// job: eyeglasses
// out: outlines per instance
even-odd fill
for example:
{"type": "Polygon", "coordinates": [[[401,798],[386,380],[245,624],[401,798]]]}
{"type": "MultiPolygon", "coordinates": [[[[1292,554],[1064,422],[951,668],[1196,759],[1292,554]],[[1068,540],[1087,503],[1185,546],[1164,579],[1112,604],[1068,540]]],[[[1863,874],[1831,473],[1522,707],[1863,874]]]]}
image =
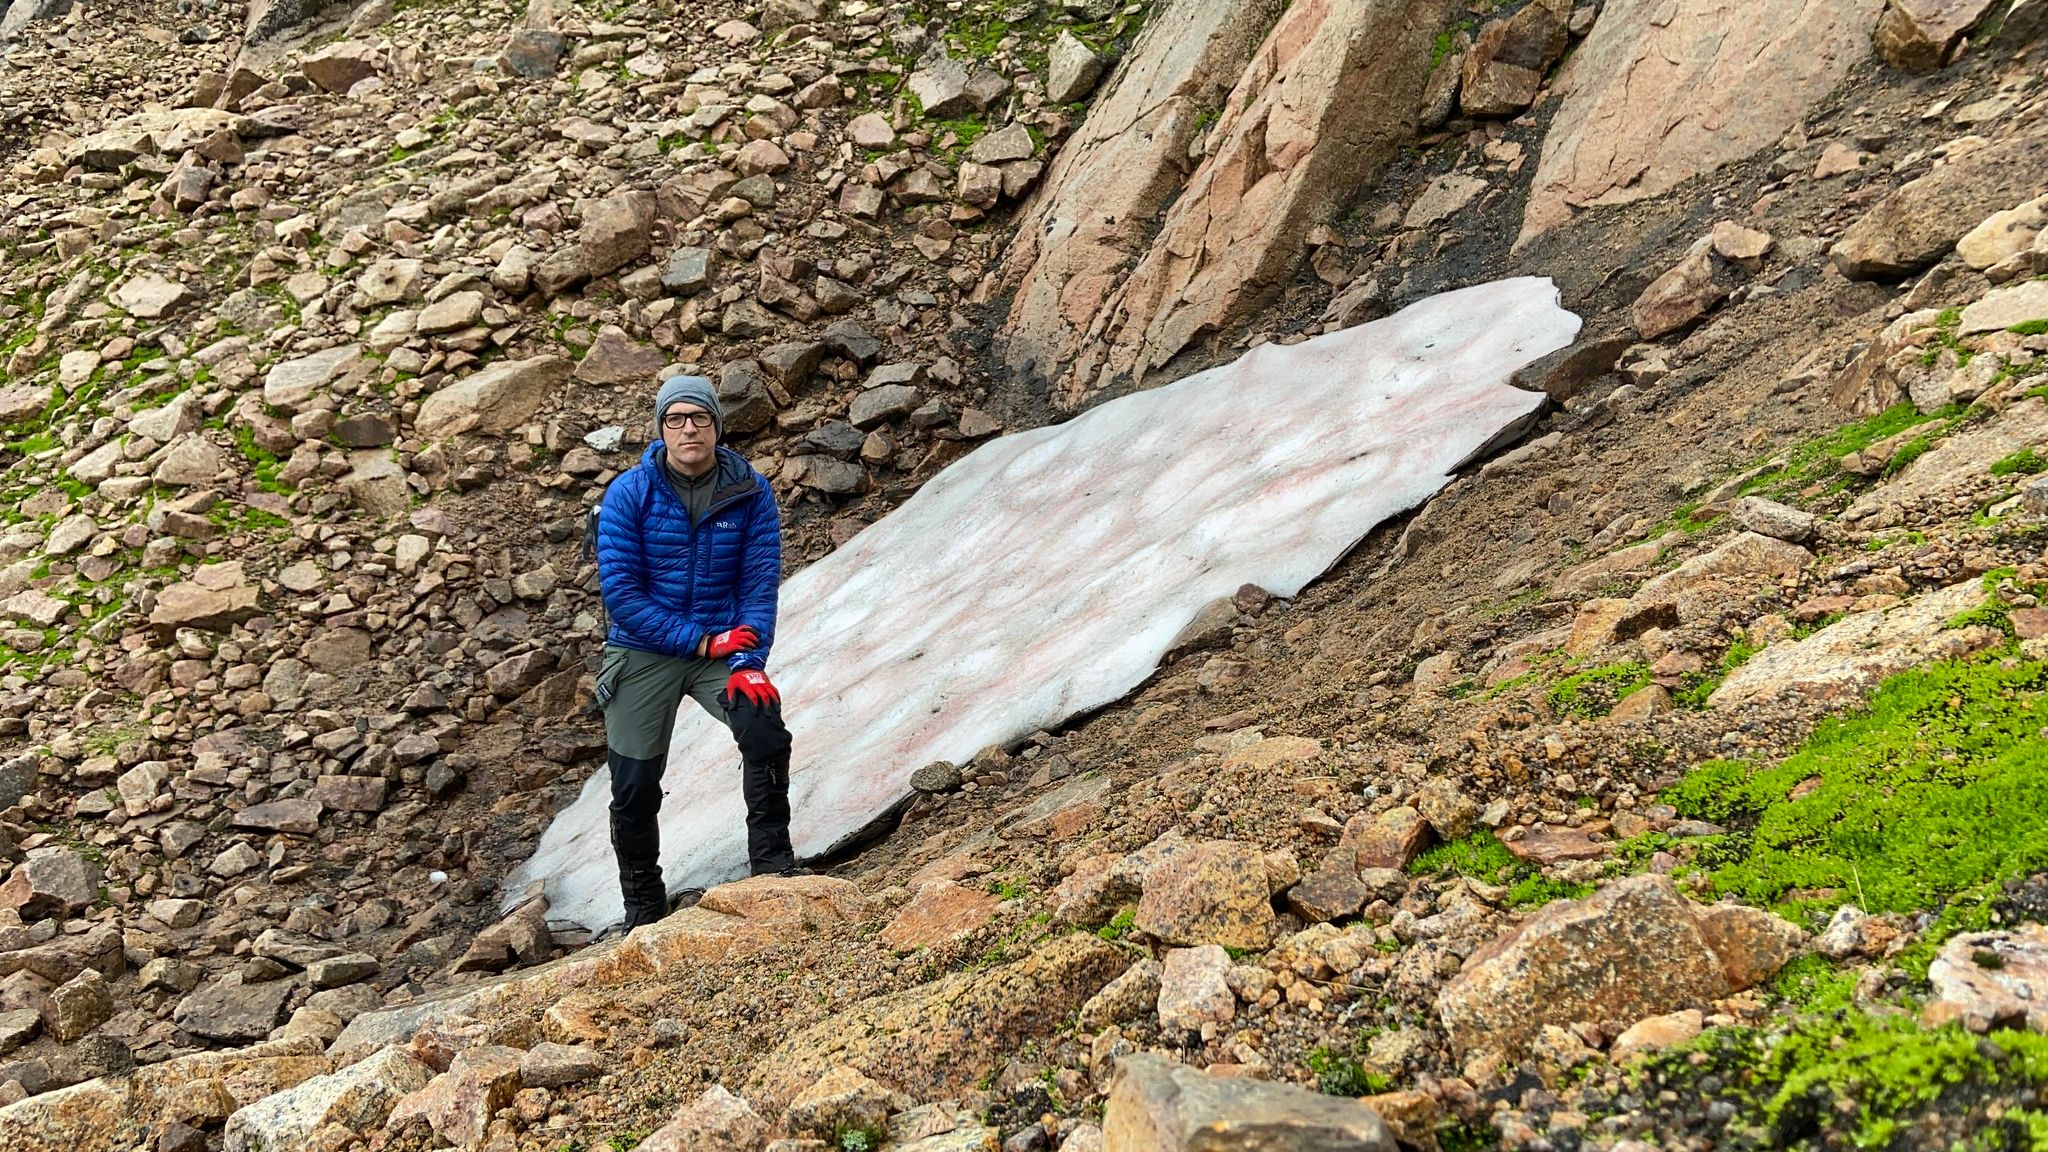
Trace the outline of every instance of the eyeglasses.
{"type": "Polygon", "coordinates": [[[664,428],[679,430],[687,426],[700,429],[713,426],[713,416],[707,412],[671,412],[664,417],[663,424],[664,428]]]}

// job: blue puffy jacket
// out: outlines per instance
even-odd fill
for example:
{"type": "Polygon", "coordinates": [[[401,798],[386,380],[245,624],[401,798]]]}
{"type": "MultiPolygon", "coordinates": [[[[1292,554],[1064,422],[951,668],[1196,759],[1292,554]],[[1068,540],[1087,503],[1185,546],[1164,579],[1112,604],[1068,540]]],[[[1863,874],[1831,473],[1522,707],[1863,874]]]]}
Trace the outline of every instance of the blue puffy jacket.
{"type": "Polygon", "coordinates": [[[695,526],[682,502],[662,473],[660,457],[666,446],[658,440],[648,447],[641,464],[616,478],[604,493],[595,549],[604,603],[611,622],[607,641],[620,646],[674,656],[690,656],[707,635],[744,624],[760,634],[760,646],[728,657],[732,669],[764,669],[775,631],[781,560],[780,514],[768,482],[736,452],[720,445],[716,450],[718,477],[711,508],[695,526]]]}

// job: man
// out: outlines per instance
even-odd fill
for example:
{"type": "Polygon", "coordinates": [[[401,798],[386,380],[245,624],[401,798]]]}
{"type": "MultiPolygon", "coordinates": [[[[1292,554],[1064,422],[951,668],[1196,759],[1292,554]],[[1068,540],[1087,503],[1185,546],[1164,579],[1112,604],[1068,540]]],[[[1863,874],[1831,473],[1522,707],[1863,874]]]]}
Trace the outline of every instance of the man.
{"type": "Polygon", "coordinates": [[[791,742],[781,716],[779,694],[764,671],[775,630],[781,549],[778,507],[767,481],[736,452],[720,445],[722,412],[710,380],[677,375],[661,383],[654,406],[658,435],[638,465],[611,482],[603,498],[595,546],[603,597],[611,623],[595,690],[605,717],[612,788],[609,825],[619,867],[626,930],[661,919],[670,910],[659,859],[660,786],[680,699],[686,695],[729,726],[740,751],[751,873],[796,872],[789,828],[788,778],[791,742]]]}

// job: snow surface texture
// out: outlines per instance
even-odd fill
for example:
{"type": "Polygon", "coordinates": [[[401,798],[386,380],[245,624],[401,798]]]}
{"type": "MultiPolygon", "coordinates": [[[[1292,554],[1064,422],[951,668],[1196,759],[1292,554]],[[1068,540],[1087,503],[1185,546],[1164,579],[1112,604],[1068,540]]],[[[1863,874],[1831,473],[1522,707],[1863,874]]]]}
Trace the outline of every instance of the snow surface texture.
{"type": "MultiPolygon", "coordinates": [[[[1466,457],[1537,406],[1542,397],[1506,385],[1512,371],[1571,342],[1580,325],[1548,279],[1521,277],[1436,296],[1385,319],[1290,346],[1263,345],[1232,364],[1106,403],[1066,423],[999,438],[944,470],[902,506],[785,583],[772,668],[793,737],[793,835],[800,857],[822,854],[906,797],[911,773],[933,760],[965,761],[981,750],[1118,699],[1149,676],[1175,636],[1205,604],[1250,582],[1287,598],[1323,572],[1377,524],[1430,498],[1466,457]]],[[[685,699],[671,749],[662,817],[664,874],[671,891],[730,881],[746,871],[738,756],[725,727],[685,699]]],[[[545,878],[551,917],[599,929],[623,917],[608,829],[609,773],[600,769],[503,889],[514,902],[534,877],[545,878]]]]}

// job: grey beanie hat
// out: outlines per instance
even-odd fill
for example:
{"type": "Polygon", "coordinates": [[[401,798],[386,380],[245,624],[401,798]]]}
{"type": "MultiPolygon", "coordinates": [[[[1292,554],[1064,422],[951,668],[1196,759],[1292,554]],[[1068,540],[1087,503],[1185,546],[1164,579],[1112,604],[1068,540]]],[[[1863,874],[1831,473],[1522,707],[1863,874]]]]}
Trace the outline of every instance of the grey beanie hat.
{"type": "Polygon", "coordinates": [[[658,431],[669,407],[680,402],[692,403],[705,409],[711,414],[716,438],[723,440],[723,414],[712,382],[703,376],[677,375],[664,380],[658,392],[655,407],[656,426],[658,431]]]}

